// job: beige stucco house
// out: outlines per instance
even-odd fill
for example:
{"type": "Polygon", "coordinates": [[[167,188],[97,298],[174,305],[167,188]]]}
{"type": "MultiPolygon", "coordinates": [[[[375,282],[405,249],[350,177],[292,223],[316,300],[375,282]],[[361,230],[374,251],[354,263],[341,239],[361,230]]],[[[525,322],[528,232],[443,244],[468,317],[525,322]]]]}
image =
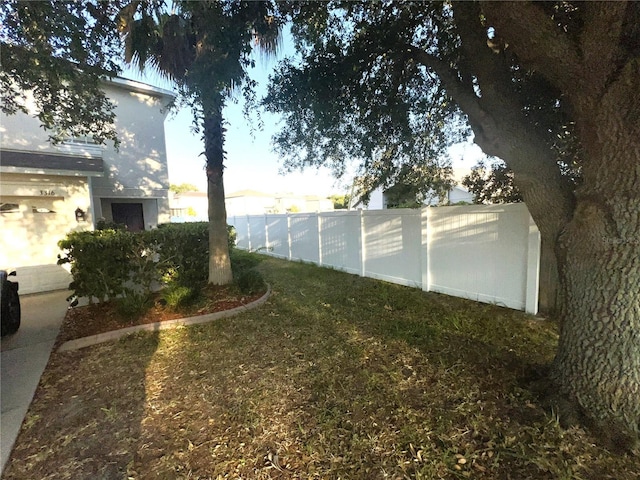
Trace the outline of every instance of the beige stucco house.
{"type": "Polygon", "coordinates": [[[60,145],[52,145],[35,116],[20,113],[10,116],[0,115],[0,268],[16,267],[21,294],[67,288],[70,281],[69,272],[56,264],[59,251],[56,243],[72,230],[92,230],[99,219],[125,224],[129,230],[142,230],[154,228],[160,223],[169,222],[168,190],[169,186],[164,127],[167,105],[175,98],[172,92],[122,78],[116,78],[103,84],[106,94],[116,105],[116,127],[121,143],[118,150],[110,146],[99,146],[82,139],[72,139],[60,145]]]}

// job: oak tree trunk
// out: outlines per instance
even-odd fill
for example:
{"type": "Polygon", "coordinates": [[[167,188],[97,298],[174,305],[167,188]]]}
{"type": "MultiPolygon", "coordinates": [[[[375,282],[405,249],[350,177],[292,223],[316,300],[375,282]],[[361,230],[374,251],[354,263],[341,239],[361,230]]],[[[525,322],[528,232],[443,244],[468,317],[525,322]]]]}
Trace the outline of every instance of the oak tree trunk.
{"type": "Polygon", "coordinates": [[[233,279],[229,255],[226,207],[223,181],[224,159],[224,131],[222,111],[223,103],[221,99],[216,99],[203,106],[204,116],[203,122],[206,164],[208,203],[209,233],[209,270],[208,283],[216,285],[225,285],[231,283],[233,279]]]}
{"type": "Polygon", "coordinates": [[[514,173],[514,179],[542,235],[543,252],[542,282],[559,278],[558,295],[549,289],[544,296],[550,306],[556,297],[560,313],[561,335],[551,374],[560,421],[576,419],[596,427],[602,441],[628,449],[637,443],[640,427],[640,81],[638,54],[629,48],[638,44],[638,3],[584,2],[581,35],[569,34],[535,2],[482,2],[483,15],[475,2],[453,2],[453,9],[464,55],[458,72],[452,72],[447,63],[416,47],[408,47],[415,60],[433,69],[468,118],[478,144],[485,153],[502,158],[514,173]],[[549,132],[523,114],[525,105],[514,92],[510,64],[505,63],[506,40],[524,67],[541,72],[568,106],[581,148],[582,184],[577,190],[561,174],[552,152],[549,132]],[[501,54],[494,55],[487,45],[487,24],[506,38],[501,54]]]}
{"type": "Polygon", "coordinates": [[[540,231],[542,241],[539,310],[546,314],[555,312],[558,304],[559,276],[555,249],[559,235],[571,216],[574,206],[574,200],[571,183],[560,173],[547,126],[539,124],[523,113],[523,101],[514,89],[510,55],[503,51],[497,54],[487,46],[486,26],[479,23],[482,17],[480,4],[472,2],[454,2],[453,7],[456,26],[462,42],[463,59],[460,64],[460,75],[452,75],[447,66],[430,60],[429,56],[418,58],[436,70],[449,92],[467,115],[475,136],[474,140],[486,154],[496,156],[505,161],[514,174],[514,181],[540,231]],[[475,91],[474,82],[480,87],[475,91]]]}
{"type": "MultiPolygon", "coordinates": [[[[586,2],[575,5],[582,23],[572,25],[569,32],[539,4],[532,2],[482,2],[483,11],[491,25],[506,39],[524,67],[539,72],[561,93],[562,99],[569,108],[581,146],[582,185],[575,191],[575,202],[568,219],[560,228],[555,250],[559,267],[561,332],[557,354],[550,375],[557,393],[560,421],[584,421],[597,429],[600,441],[627,449],[637,444],[640,427],[640,81],[637,48],[640,32],[637,27],[640,13],[637,2],[586,2]]],[[[536,222],[544,217],[544,211],[532,212],[536,222]]],[[[507,161],[517,177],[520,166],[513,166],[507,161]]]]}
{"type": "MultiPolygon", "coordinates": [[[[640,206],[637,199],[627,212],[615,211],[589,199],[579,200],[574,218],[562,237],[561,245],[566,254],[562,264],[562,278],[563,298],[561,314],[562,324],[558,350],[553,366],[553,379],[563,394],[576,403],[586,416],[595,421],[598,430],[616,442],[627,443],[627,436],[632,441],[638,431],[640,416],[640,237],[638,233],[640,206]],[[611,228],[611,224],[626,224],[632,229],[621,231],[611,228]],[[627,237],[629,230],[636,232],[627,237]]],[[[560,415],[572,415],[561,411],[560,415]]]]}
{"type": "Polygon", "coordinates": [[[590,99],[576,108],[586,158],[583,167],[584,184],[577,192],[577,204],[574,215],[561,237],[559,246],[563,300],[561,315],[563,320],[558,350],[553,367],[553,378],[563,394],[575,401],[600,432],[615,444],[628,448],[637,440],[640,428],[640,83],[636,68],[631,64],[621,72],[617,81],[610,84],[606,93],[596,102],[590,99]]]}

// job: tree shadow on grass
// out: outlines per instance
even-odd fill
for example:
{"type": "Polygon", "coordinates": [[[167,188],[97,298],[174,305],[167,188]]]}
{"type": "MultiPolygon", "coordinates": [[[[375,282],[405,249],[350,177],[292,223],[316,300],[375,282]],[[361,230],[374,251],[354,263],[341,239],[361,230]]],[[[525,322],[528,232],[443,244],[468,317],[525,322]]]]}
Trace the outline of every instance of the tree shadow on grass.
{"type": "Polygon", "coordinates": [[[52,354],[22,427],[3,479],[45,478],[67,478],[118,479],[127,478],[129,464],[133,461],[146,406],[146,372],[159,344],[159,332],[127,336],[117,342],[103,344],[69,352],[52,354]]]}

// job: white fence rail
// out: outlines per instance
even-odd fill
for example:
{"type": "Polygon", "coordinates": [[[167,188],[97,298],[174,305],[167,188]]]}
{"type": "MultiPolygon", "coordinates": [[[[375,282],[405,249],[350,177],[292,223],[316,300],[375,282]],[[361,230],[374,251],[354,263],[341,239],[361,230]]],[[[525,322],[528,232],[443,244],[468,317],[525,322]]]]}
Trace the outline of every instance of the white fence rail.
{"type": "Polygon", "coordinates": [[[360,275],[488,303],[492,303],[537,314],[538,299],[540,234],[524,203],[511,205],[442,207],[417,210],[402,209],[369,211],[331,212],[307,214],[232,216],[227,221],[237,229],[237,246],[242,249],[261,250],[267,254],[292,260],[302,260],[360,275]]]}

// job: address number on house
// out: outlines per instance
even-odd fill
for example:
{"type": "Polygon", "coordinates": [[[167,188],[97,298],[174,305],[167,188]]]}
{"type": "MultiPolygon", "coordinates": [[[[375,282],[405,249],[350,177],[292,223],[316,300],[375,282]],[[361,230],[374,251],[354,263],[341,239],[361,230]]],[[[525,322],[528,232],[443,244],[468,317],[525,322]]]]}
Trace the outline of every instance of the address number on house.
{"type": "Polygon", "coordinates": [[[56,195],[54,190],[40,190],[40,196],[54,196],[56,195]]]}

